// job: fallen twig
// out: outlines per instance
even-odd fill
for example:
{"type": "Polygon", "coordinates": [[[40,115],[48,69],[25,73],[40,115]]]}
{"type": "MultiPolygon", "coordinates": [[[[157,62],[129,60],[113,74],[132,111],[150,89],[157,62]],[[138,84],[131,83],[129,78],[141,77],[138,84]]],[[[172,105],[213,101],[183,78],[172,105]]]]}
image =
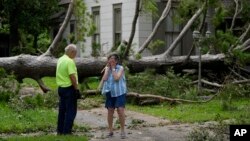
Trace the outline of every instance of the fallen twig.
{"type": "MultiPolygon", "coordinates": [[[[158,95],[148,94],[141,94],[134,92],[128,92],[126,96],[127,98],[131,98],[136,99],[137,103],[137,104],[141,105],[150,104],[154,104],[164,102],[176,103],[205,103],[211,101],[214,97],[215,95],[208,99],[203,101],[195,101],[191,100],[179,99],[171,98],[158,95]]],[[[93,95],[100,94],[100,91],[98,90],[87,90],[83,92],[83,93],[88,96],[89,95],[93,95]]]]}

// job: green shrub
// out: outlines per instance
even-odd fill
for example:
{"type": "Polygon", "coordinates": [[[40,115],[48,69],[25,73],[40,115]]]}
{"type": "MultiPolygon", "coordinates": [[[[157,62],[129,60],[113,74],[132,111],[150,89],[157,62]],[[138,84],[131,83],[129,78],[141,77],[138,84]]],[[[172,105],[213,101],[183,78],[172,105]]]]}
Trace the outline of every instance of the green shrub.
{"type": "Polygon", "coordinates": [[[249,86],[245,85],[240,85],[228,84],[224,86],[221,90],[218,97],[219,98],[221,99],[221,105],[223,110],[237,110],[237,106],[235,104],[234,106],[233,100],[235,100],[241,98],[248,97],[250,96],[249,91],[250,91],[249,86]]]}
{"type": "Polygon", "coordinates": [[[165,96],[170,97],[175,97],[180,98],[187,97],[192,98],[196,96],[196,92],[190,83],[191,81],[186,75],[182,76],[179,74],[175,74],[171,68],[166,74],[167,75],[157,74],[151,70],[146,70],[145,72],[134,74],[136,75],[128,75],[127,78],[127,83],[129,91],[132,91],[140,93],[147,93],[165,96]]]}
{"type": "Polygon", "coordinates": [[[220,141],[210,135],[208,131],[206,130],[195,129],[191,131],[188,136],[188,141],[220,141]]]}
{"type": "Polygon", "coordinates": [[[15,79],[14,75],[8,75],[4,69],[2,68],[0,68],[0,101],[3,102],[8,102],[19,90],[20,85],[19,84],[15,79]]]}
{"type": "Polygon", "coordinates": [[[43,95],[44,101],[44,103],[43,103],[45,107],[50,108],[54,108],[58,106],[58,101],[59,103],[58,98],[59,100],[57,91],[49,91],[51,92],[47,92],[47,93],[43,95]]]}
{"type": "Polygon", "coordinates": [[[195,129],[190,132],[188,136],[188,141],[219,141],[228,140],[228,138],[225,133],[222,133],[221,135],[221,131],[222,127],[217,129],[219,131],[220,129],[220,132],[212,131],[205,128],[201,128],[195,129]]]}
{"type": "Polygon", "coordinates": [[[219,141],[228,140],[229,138],[229,124],[235,124],[234,121],[223,121],[219,114],[217,115],[216,116],[217,120],[216,118],[217,123],[213,122],[209,123],[206,123],[205,125],[195,128],[189,133],[188,138],[189,141],[219,141]]]}
{"type": "Polygon", "coordinates": [[[33,96],[28,96],[20,98],[18,95],[10,99],[9,104],[10,107],[16,111],[20,112],[21,111],[29,109],[42,108],[44,107],[49,108],[55,108],[58,104],[58,98],[57,93],[56,93],[52,91],[47,93],[42,95],[43,94],[37,94],[33,96]]]}
{"type": "Polygon", "coordinates": [[[100,56],[100,53],[101,45],[97,43],[92,43],[92,51],[91,55],[94,57],[96,57],[100,56]]]}

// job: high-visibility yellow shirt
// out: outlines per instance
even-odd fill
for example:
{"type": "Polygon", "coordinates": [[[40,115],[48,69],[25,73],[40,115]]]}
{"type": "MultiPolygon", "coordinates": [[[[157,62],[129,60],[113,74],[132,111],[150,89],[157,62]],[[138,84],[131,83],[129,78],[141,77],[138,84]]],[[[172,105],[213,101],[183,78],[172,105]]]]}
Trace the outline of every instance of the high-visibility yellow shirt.
{"type": "Polygon", "coordinates": [[[56,75],[56,82],[59,88],[60,87],[68,87],[72,85],[72,83],[70,79],[70,75],[73,74],[75,74],[75,76],[78,83],[78,77],[76,65],[74,60],[70,58],[66,55],[63,55],[63,56],[59,58],[57,62],[56,75]]]}

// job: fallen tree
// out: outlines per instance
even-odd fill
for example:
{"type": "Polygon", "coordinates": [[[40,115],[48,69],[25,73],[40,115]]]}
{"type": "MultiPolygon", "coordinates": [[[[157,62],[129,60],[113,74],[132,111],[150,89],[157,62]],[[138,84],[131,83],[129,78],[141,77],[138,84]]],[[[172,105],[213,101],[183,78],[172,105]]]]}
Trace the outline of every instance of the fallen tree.
{"type": "MultiPolygon", "coordinates": [[[[20,81],[24,78],[31,78],[37,81],[40,86],[45,93],[49,90],[43,83],[41,79],[46,76],[55,76],[55,72],[56,68],[57,58],[49,56],[42,56],[22,55],[18,56],[1,58],[0,63],[0,67],[2,67],[8,72],[12,72],[16,75],[18,80],[20,81]]],[[[144,57],[138,60],[136,59],[129,59],[126,63],[128,68],[132,73],[141,72],[148,68],[155,69],[159,71],[166,71],[167,67],[174,66],[178,69],[191,68],[189,69],[196,68],[198,61],[198,56],[191,56],[188,64],[182,65],[182,62],[187,58],[184,56],[179,56],[170,58],[166,60],[161,57],[152,56],[150,57],[144,57]]],[[[99,58],[77,58],[75,59],[79,73],[78,72],[79,80],[83,80],[85,78],[93,76],[101,76],[101,71],[106,64],[106,57],[101,57],[99,58]]],[[[215,66],[219,64],[223,67],[223,62],[224,56],[222,53],[217,55],[204,55],[202,58],[203,65],[209,67],[215,66]]],[[[217,67],[213,68],[221,69],[217,67]]]]}
{"type": "MultiPolygon", "coordinates": [[[[25,55],[19,55],[17,56],[0,58],[0,66],[9,72],[13,72],[17,77],[18,80],[21,80],[26,77],[35,79],[43,91],[46,92],[49,90],[44,84],[41,79],[42,77],[47,76],[55,76],[56,65],[57,59],[53,55],[53,50],[56,50],[57,46],[56,45],[59,41],[66,27],[69,22],[72,12],[74,0],[71,0],[66,16],[55,38],[51,44],[47,51],[39,56],[25,55]]],[[[178,36],[166,51],[159,55],[144,57],[137,59],[133,56],[129,56],[125,63],[131,73],[141,72],[148,68],[153,68],[160,72],[165,72],[169,67],[173,67],[175,70],[180,71],[183,69],[197,69],[198,64],[199,60],[198,55],[188,57],[186,56],[171,56],[172,51],[176,48],[177,45],[181,40],[183,36],[190,28],[193,23],[197,20],[199,16],[205,8],[204,5],[201,8],[197,9],[193,16],[192,16],[178,36]]],[[[99,76],[102,69],[106,64],[106,57],[93,57],[91,58],[76,58],[76,62],[79,74],[79,81],[87,77],[95,76],[99,76]]],[[[206,54],[201,56],[202,69],[209,69],[214,70],[214,72],[224,71],[228,66],[224,62],[226,58],[225,54],[220,53],[218,54],[206,54]]],[[[244,37],[241,36],[240,41],[243,42],[244,47],[233,46],[232,48],[235,49],[239,48],[243,50],[248,47],[249,40],[246,39],[247,35],[249,32],[249,25],[246,31],[243,33],[244,37]]],[[[166,9],[163,15],[160,19],[161,21],[165,18],[171,2],[170,0],[166,7],[166,9]]],[[[142,52],[147,46],[149,41],[153,38],[150,37],[145,45],[141,47],[138,53],[142,52]]],[[[238,80],[241,81],[241,79],[238,80]]]]}

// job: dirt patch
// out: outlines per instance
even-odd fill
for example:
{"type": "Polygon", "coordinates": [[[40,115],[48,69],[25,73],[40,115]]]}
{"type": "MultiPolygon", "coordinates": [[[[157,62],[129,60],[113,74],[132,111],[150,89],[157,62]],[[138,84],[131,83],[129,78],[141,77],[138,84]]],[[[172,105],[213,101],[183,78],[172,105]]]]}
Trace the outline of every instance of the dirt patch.
{"type": "MultiPolygon", "coordinates": [[[[120,139],[120,132],[117,127],[115,131],[114,137],[110,138],[104,138],[107,134],[107,123],[106,119],[107,113],[106,109],[103,107],[99,107],[101,108],[97,108],[89,110],[79,110],[77,114],[76,121],[75,119],[76,124],[83,124],[89,126],[91,129],[90,133],[91,141],[120,141],[118,140],[127,141],[185,141],[189,132],[193,129],[193,125],[187,124],[172,124],[169,120],[163,119],[140,113],[126,110],[126,133],[127,139],[120,139]]],[[[118,119],[117,112],[114,116],[114,122],[118,119]]]]}

